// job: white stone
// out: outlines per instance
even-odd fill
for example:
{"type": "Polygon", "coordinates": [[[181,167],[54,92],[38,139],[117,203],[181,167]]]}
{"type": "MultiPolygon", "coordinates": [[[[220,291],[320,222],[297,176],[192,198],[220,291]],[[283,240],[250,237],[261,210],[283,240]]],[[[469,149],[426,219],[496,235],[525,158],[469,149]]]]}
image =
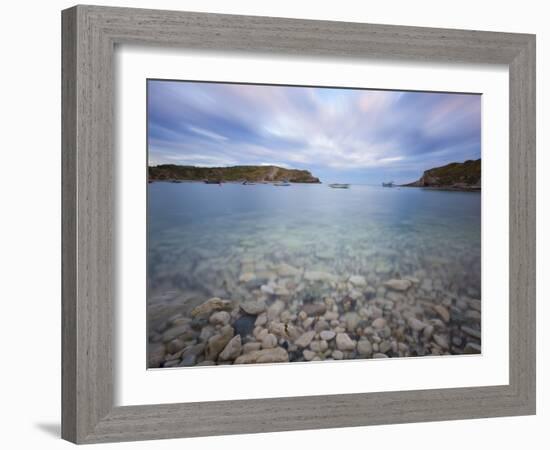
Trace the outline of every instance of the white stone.
{"type": "Polygon", "coordinates": [[[318,353],[326,351],[328,348],[328,344],[326,341],[322,340],[315,340],[317,341],[312,341],[310,345],[310,349],[315,352],[318,353]]]}
{"type": "Polygon", "coordinates": [[[286,263],[282,263],[275,267],[275,270],[280,277],[291,277],[299,275],[301,272],[301,270],[297,268],[286,263]]]}
{"type": "Polygon", "coordinates": [[[284,309],[285,307],[285,303],[280,300],[276,300],[267,310],[267,319],[270,321],[274,320],[279,317],[279,316],[284,309]]]}
{"type": "Polygon", "coordinates": [[[258,315],[255,322],[255,326],[262,326],[266,324],[267,322],[267,314],[265,313],[261,313],[263,314],[258,315]]]}
{"type": "Polygon", "coordinates": [[[408,322],[407,320],[409,327],[415,331],[421,331],[428,325],[423,322],[419,320],[414,317],[409,317],[408,322]]]}
{"type": "Polygon", "coordinates": [[[308,331],[301,335],[295,342],[296,345],[303,348],[308,347],[315,335],[315,331],[308,331]]]}
{"type": "Polygon", "coordinates": [[[319,271],[306,271],[304,274],[304,279],[305,279],[312,282],[321,281],[331,282],[332,281],[336,281],[337,277],[331,274],[325,272],[319,271]]]}
{"type": "Polygon", "coordinates": [[[433,307],[434,311],[438,314],[445,323],[448,323],[450,320],[450,314],[448,310],[444,306],[440,305],[434,305],[433,307]]]}
{"type": "Polygon", "coordinates": [[[399,291],[405,291],[409,289],[411,287],[412,283],[410,280],[406,279],[393,279],[384,283],[385,286],[391,289],[399,291]]]}
{"type": "Polygon", "coordinates": [[[244,302],[240,304],[240,308],[247,313],[253,315],[258,315],[265,311],[266,307],[265,302],[264,302],[260,300],[258,301],[250,301],[244,302]]]}
{"type": "Polygon", "coordinates": [[[338,333],[336,336],[336,345],[339,350],[344,351],[350,351],[354,350],[356,346],[356,342],[351,339],[346,333],[338,333]]]}
{"type": "Polygon", "coordinates": [[[372,322],[372,326],[375,328],[379,330],[383,329],[386,325],[386,323],[387,323],[385,319],[381,317],[379,317],[372,322]]]}
{"type": "Polygon", "coordinates": [[[256,277],[254,273],[250,272],[244,272],[246,273],[242,273],[239,278],[239,282],[246,283],[247,283],[255,279],[256,277]]]}
{"type": "Polygon", "coordinates": [[[350,275],[349,282],[352,284],[357,287],[365,287],[367,284],[366,278],[360,275],[352,275],[351,277],[350,275]]]}
{"type": "Polygon", "coordinates": [[[237,335],[232,338],[227,344],[224,349],[219,355],[219,359],[226,361],[227,360],[232,360],[239,356],[241,352],[241,336],[237,334],[237,335]]]}
{"type": "Polygon", "coordinates": [[[262,339],[262,348],[267,349],[273,348],[277,346],[277,340],[276,336],[270,333],[267,333],[262,339]]]}
{"type": "Polygon", "coordinates": [[[280,347],[269,349],[265,349],[254,351],[241,355],[235,360],[234,364],[264,363],[287,362],[289,361],[288,354],[286,350],[280,347]]]}
{"type": "Polygon", "coordinates": [[[433,334],[433,339],[437,345],[439,345],[442,349],[447,350],[449,347],[449,343],[446,337],[442,335],[437,334],[433,334]]]}
{"type": "Polygon", "coordinates": [[[212,314],[209,319],[209,322],[214,325],[225,325],[229,323],[230,319],[230,314],[226,311],[217,311],[212,314]]]}
{"type": "Polygon", "coordinates": [[[336,334],[334,331],[330,330],[325,330],[320,332],[320,336],[322,340],[328,341],[332,340],[336,335],[336,334]]]}

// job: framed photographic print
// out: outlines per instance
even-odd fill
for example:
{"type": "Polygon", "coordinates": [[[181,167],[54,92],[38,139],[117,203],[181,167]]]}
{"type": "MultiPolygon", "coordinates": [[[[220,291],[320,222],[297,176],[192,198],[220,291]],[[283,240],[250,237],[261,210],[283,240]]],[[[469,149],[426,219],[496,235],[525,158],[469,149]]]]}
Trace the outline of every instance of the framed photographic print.
{"type": "Polygon", "coordinates": [[[481,94],[365,90],[342,88],[214,83],[151,79],[147,81],[148,172],[148,241],[147,256],[149,368],[397,357],[481,354],[481,94]]]}
{"type": "Polygon", "coordinates": [[[528,414],[535,413],[535,38],[531,35],[87,6],[63,10],[63,438],[81,443],[245,433],[528,414]]]}

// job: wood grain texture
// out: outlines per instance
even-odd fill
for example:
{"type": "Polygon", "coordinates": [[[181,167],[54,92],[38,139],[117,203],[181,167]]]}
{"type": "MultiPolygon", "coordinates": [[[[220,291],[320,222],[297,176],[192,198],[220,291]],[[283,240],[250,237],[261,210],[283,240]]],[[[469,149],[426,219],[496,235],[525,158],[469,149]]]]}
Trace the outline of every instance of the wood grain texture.
{"type": "Polygon", "coordinates": [[[63,328],[62,337],[63,353],[62,436],[71,442],[85,443],[262,432],[527,414],[535,413],[535,39],[533,35],[319,21],[86,6],[77,6],[63,12],[62,28],[63,134],[63,221],[63,328]],[[404,59],[418,61],[507,64],[510,74],[510,382],[504,386],[251,400],[113,407],[113,370],[112,361],[114,294],[114,193],[113,166],[115,159],[113,113],[113,55],[115,43],[182,47],[204,51],[251,52],[302,57],[404,59]]]}
{"type": "Polygon", "coordinates": [[[77,99],[76,90],[76,63],[77,59],[76,46],[76,10],[72,9],[62,15],[62,34],[64,38],[62,44],[62,195],[62,375],[62,436],[72,441],[76,441],[76,365],[77,357],[76,344],[77,340],[76,329],[76,311],[77,307],[76,274],[77,261],[76,254],[76,211],[77,207],[76,198],[76,103],[77,99]]]}
{"type": "Polygon", "coordinates": [[[518,396],[535,410],[536,400],[536,347],[535,343],[536,331],[536,202],[536,148],[535,41],[533,38],[520,52],[509,65],[510,81],[510,175],[509,196],[510,220],[509,224],[510,240],[510,278],[509,282],[510,300],[510,382],[518,391],[518,396]]]}

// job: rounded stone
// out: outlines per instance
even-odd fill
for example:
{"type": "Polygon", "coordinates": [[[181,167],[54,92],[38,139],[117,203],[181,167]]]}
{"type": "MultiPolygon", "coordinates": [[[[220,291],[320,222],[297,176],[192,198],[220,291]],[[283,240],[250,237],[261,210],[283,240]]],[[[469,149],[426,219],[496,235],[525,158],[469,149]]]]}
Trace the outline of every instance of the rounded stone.
{"type": "Polygon", "coordinates": [[[278,342],[276,336],[270,333],[268,333],[263,337],[261,342],[262,348],[267,349],[273,348],[276,347],[278,342]]]}
{"type": "Polygon", "coordinates": [[[227,344],[219,356],[219,359],[223,361],[232,360],[239,356],[241,352],[241,336],[237,334],[237,335],[232,338],[227,344]]]}
{"type": "Polygon", "coordinates": [[[386,321],[384,318],[380,317],[379,317],[372,322],[372,326],[376,329],[380,330],[384,328],[385,327],[387,322],[386,321]]]}
{"type": "Polygon", "coordinates": [[[225,325],[229,323],[230,319],[230,314],[226,311],[217,311],[212,314],[209,319],[209,322],[214,325],[225,325]]]}
{"type": "Polygon", "coordinates": [[[348,334],[344,333],[338,333],[336,336],[336,345],[339,350],[344,351],[349,351],[354,350],[356,346],[356,342],[350,338],[348,334]]]}
{"type": "Polygon", "coordinates": [[[303,348],[308,347],[315,335],[315,331],[308,331],[300,336],[295,342],[296,345],[303,348]]]}
{"type": "Polygon", "coordinates": [[[359,354],[359,355],[368,357],[372,355],[373,350],[372,345],[369,340],[359,340],[357,344],[357,350],[359,354]]]}
{"type": "Polygon", "coordinates": [[[333,339],[336,335],[336,333],[334,331],[330,330],[323,330],[325,331],[321,331],[320,336],[321,339],[325,341],[329,341],[333,339]]]}

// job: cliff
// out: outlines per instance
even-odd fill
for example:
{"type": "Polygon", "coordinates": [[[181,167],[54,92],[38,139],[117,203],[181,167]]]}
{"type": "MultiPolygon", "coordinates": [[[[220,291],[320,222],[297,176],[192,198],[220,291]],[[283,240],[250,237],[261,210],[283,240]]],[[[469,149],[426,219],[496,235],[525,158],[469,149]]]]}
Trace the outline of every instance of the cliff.
{"type": "Polygon", "coordinates": [[[315,177],[307,170],[288,169],[276,166],[244,166],[222,167],[207,167],[185,166],[167,164],[165,165],[152,166],[148,168],[149,181],[173,180],[192,181],[215,180],[230,182],[248,181],[251,182],[276,182],[285,180],[295,183],[320,183],[319,179],[315,177]]]}
{"type": "Polygon", "coordinates": [[[477,160],[468,160],[463,163],[453,163],[440,167],[433,168],[425,171],[420,179],[412,183],[402,185],[408,187],[421,187],[445,189],[458,190],[481,190],[481,159],[477,160]]]}

